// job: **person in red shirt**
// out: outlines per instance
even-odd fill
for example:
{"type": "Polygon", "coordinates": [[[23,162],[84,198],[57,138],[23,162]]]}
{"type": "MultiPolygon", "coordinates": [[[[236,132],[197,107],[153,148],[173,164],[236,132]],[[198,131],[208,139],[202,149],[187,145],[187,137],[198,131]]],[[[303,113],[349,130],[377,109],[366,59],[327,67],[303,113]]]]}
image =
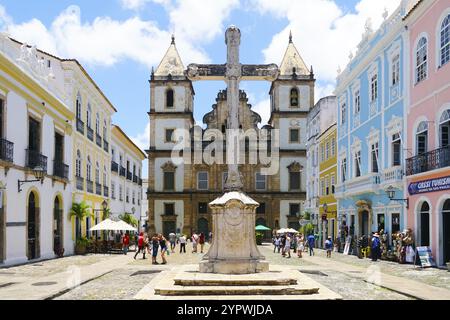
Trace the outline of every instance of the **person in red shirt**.
{"type": "Polygon", "coordinates": [[[204,246],[205,242],[205,236],[203,232],[201,234],[200,232],[199,241],[200,247],[201,249],[201,253],[203,253],[204,246]]]}
{"type": "Polygon", "coordinates": [[[129,243],[130,239],[128,233],[128,231],[122,238],[123,250],[125,255],[127,255],[129,248],[129,243]]]}
{"type": "Polygon", "coordinates": [[[145,257],[145,249],[144,238],[144,234],[142,231],[139,235],[138,240],[138,250],[133,258],[136,259],[136,257],[141,251],[143,254],[143,259],[147,259],[145,257]]]}

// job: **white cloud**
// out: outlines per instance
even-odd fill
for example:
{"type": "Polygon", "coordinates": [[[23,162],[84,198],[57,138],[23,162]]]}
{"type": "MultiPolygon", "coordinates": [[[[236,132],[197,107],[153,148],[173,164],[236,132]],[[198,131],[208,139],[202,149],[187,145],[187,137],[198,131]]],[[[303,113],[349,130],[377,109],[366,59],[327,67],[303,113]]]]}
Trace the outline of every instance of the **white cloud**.
{"type": "MultiPolygon", "coordinates": [[[[120,22],[109,17],[96,17],[93,22],[82,23],[80,9],[76,6],[70,6],[54,20],[48,29],[41,21],[34,19],[17,25],[11,20],[4,19],[0,10],[0,19],[3,23],[3,29],[7,30],[14,39],[32,44],[36,44],[38,48],[65,58],[76,58],[85,63],[110,66],[124,59],[132,59],[149,67],[158,65],[170,42],[171,32],[160,29],[154,21],[145,21],[136,16],[120,22]]],[[[195,44],[191,44],[189,39],[177,39],[177,45],[183,60],[208,62],[210,58],[195,44]]]]}
{"type": "Polygon", "coordinates": [[[262,119],[261,126],[263,126],[267,124],[270,118],[270,98],[269,98],[262,100],[258,101],[255,105],[252,106],[252,110],[259,114],[260,115],[262,119]]]}
{"type": "Polygon", "coordinates": [[[150,145],[150,140],[149,142],[150,136],[150,122],[148,122],[144,130],[144,132],[140,133],[133,137],[130,137],[131,140],[142,150],[146,150],[148,149],[150,145]]]}
{"type": "Polygon", "coordinates": [[[355,49],[361,38],[366,20],[372,18],[374,31],[383,21],[382,14],[386,7],[391,14],[397,7],[401,0],[362,0],[355,6],[356,13],[351,12],[346,13],[332,0],[300,0],[296,1],[284,0],[273,1],[269,0],[251,0],[260,13],[272,14],[280,18],[288,19],[288,25],[280,32],[273,37],[269,46],[263,51],[266,62],[281,63],[282,54],[286,49],[289,31],[292,30],[294,43],[305,61],[309,65],[313,65],[316,77],[324,81],[334,82],[338,65],[343,68],[349,61],[348,57],[351,49],[355,54],[355,49]]]}

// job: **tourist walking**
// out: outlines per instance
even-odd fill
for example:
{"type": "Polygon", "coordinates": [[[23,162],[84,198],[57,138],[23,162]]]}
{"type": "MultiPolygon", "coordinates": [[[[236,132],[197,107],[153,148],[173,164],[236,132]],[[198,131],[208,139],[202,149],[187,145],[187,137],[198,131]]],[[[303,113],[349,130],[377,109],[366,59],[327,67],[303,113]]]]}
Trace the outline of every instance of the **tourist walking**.
{"type": "Polygon", "coordinates": [[[331,253],[333,249],[333,245],[332,238],[329,236],[325,242],[325,247],[327,255],[327,258],[331,258],[331,253]]]}
{"type": "Polygon", "coordinates": [[[286,239],[286,235],[282,235],[281,238],[280,243],[282,256],[284,257],[285,255],[285,247],[286,239]]]}
{"type": "Polygon", "coordinates": [[[167,262],[165,258],[165,256],[167,249],[167,241],[165,237],[161,234],[159,234],[159,243],[161,250],[162,265],[163,264],[167,264],[167,262]]]}
{"type": "Polygon", "coordinates": [[[277,237],[274,237],[274,253],[275,253],[276,249],[279,254],[280,252],[280,248],[281,240],[279,236],[275,236],[277,237]]]}
{"type": "Polygon", "coordinates": [[[176,242],[176,237],[177,237],[175,233],[170,233],[169,235],[170,249],[173,254],[175,252],[176,242]]]}
{"type": "Polygon", "coordinates": [[[302,258],[302,254],[304,250],[304,240],[303,235],[300,235],[298,238],[298,243],[297,254],[298,258],[302,258]]]}
{"type": "Polygon", "coordinates": [[[285,244],[284,251],[285,255],[288,254],[288,257],[286,258],[291,258],[290,250],[291,248],[291,242],[292,240],[290,236],[288,235],[287,234],[285,240],[285,244]]]}
{"type": "Polygon", "coordinates": [[[154,234],[152,237],[151,241],[152,247],[152,264],[157,265],[155,264],[159,264],[157,261],[157,257],[159,246],[159,238],[157,234],[154,234]]]}
{"type": "Polygon", "coordinates": [[[143,254],[143,259],[147,259],[145,257],[144,237],[144,233],[142,231],[139,235],[137,243],[138,247],[138,249],[135,254],[134,258],[135,260],[137,256],[141,251],[143,254]]]}
{"type": "Polygon", "coordinates": [[[310,234],[307,239],[308,243],[309,251],[310,256],[314,256],[315,239],[314,235],[312,234],[310,234]]]}
{"type": "Polygon", "coordinates": [[[205,236],[203,232],[201,232],[199,237],[199,241],[201,252],[202,254],[203,252],[203,250],[205,242],[205,236]]]}
{"type": "Polygon", "coordinates": [[[372,252],[372,261],[377,261],[380,254],[380,245],[381,245],[378,233],[375,233],[372,238],[372,243],[371,250],[372,248],[371,254],[372,252]]]}
{"type": "Polygon", "coordinates": [[[191,239],[193,248],[192,253],[197,253],[197,251],[199,236],[195,233],[193,234],[191,239]]]}
{"type": "Polygon", "coordinates": [[[130,237],[129,239],[128,231],[122,238],[122,246],[124,254],[127,255],[129,247],[130,237]]]}
{"type": "Polygon", "coordinates": [[[186,244],[187,240],[185,235],[183,235],[185,234],[181,235],[179,239],[180,249],[180,253],[184,252],[185,254],[186,252],[186,244]]]}

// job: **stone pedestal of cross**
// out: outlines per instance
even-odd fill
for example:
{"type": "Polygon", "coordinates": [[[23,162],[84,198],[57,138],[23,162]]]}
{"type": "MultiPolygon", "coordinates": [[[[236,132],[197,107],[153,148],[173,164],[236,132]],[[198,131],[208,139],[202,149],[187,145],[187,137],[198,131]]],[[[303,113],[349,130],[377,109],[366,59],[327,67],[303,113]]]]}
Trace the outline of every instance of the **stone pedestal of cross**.
{"type": "Polygon", "coordinates": [[[227,148],[228,175],[225,185],[225,194],[209,204],[212,210],[213,242],[208,252],[200,264],[200,272],[231,274],[242,274],[268,271],[269,266],[260,253],[256,245],[255,232],[255,213],[258,203],[243,193],[243,185],[239,170],[239,166],[237,158],[238,150],[238,144],[232,142],[231,136],[237,137],[239,130],[239,84],[241,80],[274,81],[278,77],[279,71],[278,66],[274,64],[266,65],[243,65],[239,63],[240,30],[234,26],[230,26],[225,33],[227,49],[227,63],[223,65],[204,65],[190,64],[186,72],[188,78],[193,81],[206,80],[224,80],[227,84],[227,99],[228,113],[227,148]]]}

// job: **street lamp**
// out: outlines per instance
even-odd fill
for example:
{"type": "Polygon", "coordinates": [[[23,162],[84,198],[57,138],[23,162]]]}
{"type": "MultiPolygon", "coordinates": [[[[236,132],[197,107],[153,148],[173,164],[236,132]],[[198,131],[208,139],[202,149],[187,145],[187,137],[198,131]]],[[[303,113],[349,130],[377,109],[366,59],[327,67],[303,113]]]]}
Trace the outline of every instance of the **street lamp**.
{"type": "Polygon", "coordinates": [[[45,174],[45,169],[40,166],[36,166],[32,171],[34,175],[37,178],[34,180],[18,180],[18,192],[20,192],[22,191],[21,186],[26,183],[39,182],[43,183],[45,174]]]}
{"type": "Polygon", "coordinates": [[[393,186],[389,186],[386,190],[388,197],[391,201],[405,201],[406,203],[406,209],[409,209],[409,198],[403,199],[395,199],[395,190],[393,186]]]}

